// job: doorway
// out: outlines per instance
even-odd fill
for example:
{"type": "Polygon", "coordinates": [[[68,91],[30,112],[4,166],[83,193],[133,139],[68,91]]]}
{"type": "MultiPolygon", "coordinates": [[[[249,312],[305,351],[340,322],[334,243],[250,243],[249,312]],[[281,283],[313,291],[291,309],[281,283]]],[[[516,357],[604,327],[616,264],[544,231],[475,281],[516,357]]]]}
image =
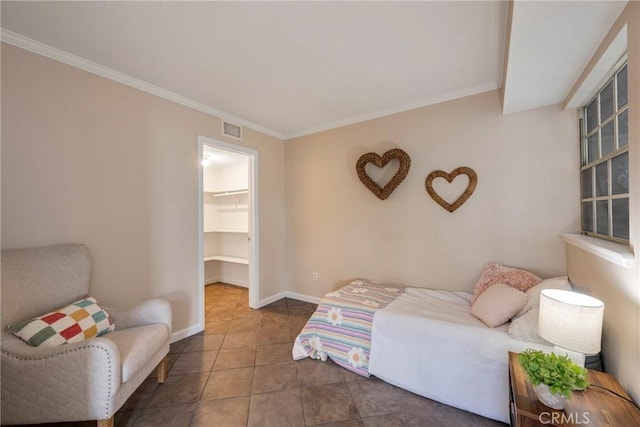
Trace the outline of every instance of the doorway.
{"type": "Polygon", "coordinates": [[[198,152],[201,163],[199,170],[199,256],[200,266],[199,273],[200,283],[199,287],[200,323],[204,328],[204,287],[209,283],[222,282],[248,288],[249,307],[258,308],[259,297],[257,195],[257,151],[241,146],[216,140],[202,136],[198,136],[198,152]]]}

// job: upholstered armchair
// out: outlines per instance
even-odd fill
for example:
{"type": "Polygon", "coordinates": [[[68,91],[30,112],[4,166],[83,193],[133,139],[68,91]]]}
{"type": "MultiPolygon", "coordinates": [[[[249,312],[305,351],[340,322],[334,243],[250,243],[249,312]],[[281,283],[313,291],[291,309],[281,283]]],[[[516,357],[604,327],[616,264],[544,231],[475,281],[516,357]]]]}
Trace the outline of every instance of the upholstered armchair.
{"type": "Polygon", "coordinates": [[[24,424],[54,422],[97,420],[99,427],[113,426],[115,413],[157,366],[158,383],[163,383],[166,375],[166,356],[169,350],[171,311],[169,303],[160,299],[149,300],[131,309],[104,308],[114,321],[115,330],[104,335],[58,346],[31,346],[8,330],[9,325],[43,315],[71,303],[88,294],[91,269],[90,255],[86,246],[78,244],[66,244],[28,249],[3,251],[1,263],[1,297],[2,301],[1,326],[1,415],[3,424],[24,424]]]}

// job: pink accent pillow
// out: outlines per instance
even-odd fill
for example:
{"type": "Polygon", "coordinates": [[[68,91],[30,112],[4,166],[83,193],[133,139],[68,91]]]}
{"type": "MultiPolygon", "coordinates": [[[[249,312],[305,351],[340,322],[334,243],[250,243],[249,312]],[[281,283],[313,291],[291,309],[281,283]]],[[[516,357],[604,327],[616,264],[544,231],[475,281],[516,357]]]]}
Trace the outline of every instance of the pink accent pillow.
{"type": "Polygon", "coordinates": [[[493,262],[485,265],[481,273],[480,277],[476,283],[474,293],[471,303],[472,305],[479,296],[491,286],[498,283],[502,283],[521,291],[525,292],[542,281],[542,279],[534,274],[527,271],[502,265],[498,263],[493,262]]]}
{"type": "Polygon", "coordinates": [[[527,294],[505,284],[498,283],[493,286],[489,287],[473,304],[470,311],[472,315],[484,322],[488,326],[492,328],[502,325],[511,319],[526,303],[529,298],[527,294]]]}

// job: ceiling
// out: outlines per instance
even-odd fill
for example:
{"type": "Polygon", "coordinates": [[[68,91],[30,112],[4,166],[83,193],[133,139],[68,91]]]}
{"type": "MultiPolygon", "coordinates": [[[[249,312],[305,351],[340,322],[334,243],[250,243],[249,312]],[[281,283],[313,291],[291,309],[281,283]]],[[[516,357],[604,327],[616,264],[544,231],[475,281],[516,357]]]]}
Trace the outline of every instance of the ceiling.
{"type": "Polygon", "coordinates": [[[210,167],[215,168],[220,168],[248,163],[248,157],[247,155],[228,150],[215,148],[210,146],[204,145],[203,148],[203,159],[207,160],[210,167]]]}
{"type": "Polygon", "coordinates": [[[613,22],[625,6],[625,1],[528,2],[515,0],[511,34],[506,35],[507,3],[501,1],[347,2],[1,2],[2,40],[6,41],[260,131],[285,139],[495,89],[502,87],[506,39],[509,43],[504,112],[520,111],[561,102],[613,22]]]}

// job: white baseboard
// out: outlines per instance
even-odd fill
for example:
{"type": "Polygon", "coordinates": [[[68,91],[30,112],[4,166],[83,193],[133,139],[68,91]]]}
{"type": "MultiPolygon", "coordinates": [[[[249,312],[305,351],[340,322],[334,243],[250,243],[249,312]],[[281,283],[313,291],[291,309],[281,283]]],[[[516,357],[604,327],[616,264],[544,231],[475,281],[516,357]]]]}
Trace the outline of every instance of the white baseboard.
{"type": "MultiPolygon", "coordinates": [[[[284,291],[277,294],[259,301],[257,309],[263,307],[284,298],[289,298],[310,303],[317,304],[321,301],[321,298],[306,295],[288,291],[284,291]]],[[[172,343],[191,336],[203,331],[205,326],[199,323],[175,332],[171,334],[170,342],[172,343]]],[[[218,280],[210,282],[205,282],[206,284],[218,282],[218,280]]],[[[236,284],[228,281],[224,283],[236,284]]],[[[236,286],[243,286],[241,283],[236,286]]]]}
{"type": "Polygon", "coordinates": [[[221,280],[219,274],[218,276],[206,277],[204,278],[205,282],[205,284],[210,284],[215,283],[221,280]]]}
{"type": "Polygon", "coordinates": [[[219,281],[224,283],[233,285],[246,288],[249,288],[249,284],[247,282],[243,282],[232,280],[228,280],[223,278],[219,280],[219,281]]]}
{"type": "Polygon", "coordinates": [[[216,283],[220,282],[237,286],[246,288],[250,288],[248,284],[249,283],[232,280],[227,280],[223,278],[213,278],[211,279],[205,279],[205,280],[204,284],[207,285],[216,283]]]}
{"type": "Polygon", "coordinates": [[[260,300],[258,304],[258,308],[260,308],[277,301],[283,298],[288,298],[315,304],[319,304],[321,298],[306,295],[288,291],[284,291],[277,294],[267,298],[260,300]]]}
{"type": "Polygon", "coordinates": [[[186,328],[179,331],[174,332],[171,334],[170,343],[173,343],[180,340],[191,336],[203,331],[205,326],[201,324],[197,324],[186,328]]]}
{"type": "Polygon", "coordinates": [[[270,304],[279,300],[286,297],[286,292],[281,292],[277,294],[267,298],[263,299],[258,302],[258,308],[260,308],[270,304]]]}
{"type": "Polygon", "coordinates": [[[296,292],[284,291],[285,297],[298,300],[315,304],[319,304],[322,298],[318,297],[310,296],[304,294],[294,293],[296,292]]]}

